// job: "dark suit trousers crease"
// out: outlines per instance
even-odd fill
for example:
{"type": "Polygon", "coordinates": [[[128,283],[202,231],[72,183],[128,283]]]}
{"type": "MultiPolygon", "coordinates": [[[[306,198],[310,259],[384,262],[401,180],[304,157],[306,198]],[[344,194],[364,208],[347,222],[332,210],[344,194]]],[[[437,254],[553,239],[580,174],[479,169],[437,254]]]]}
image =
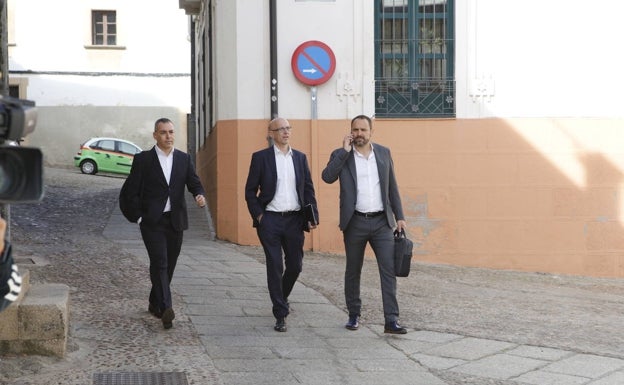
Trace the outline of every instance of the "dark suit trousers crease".
{"type": "Polygon", "coordinates": [[[172,307],[172,302],[170,286],[181,248],[183,239],[183,231],[175,231],[171,224],[171,218],[167,215],[163,215],[156,225],[147,225],[142,223],[140,226],[142,237],[147,250],[150,261],[150,265],[149,269],[152,286],[150,293],[149,302],[160,310],[164,310],[172,307]]]}
{"type": "Polygon", "coordinates": [[[260,225],[257,229],[258,236],[264,250],[266,262],[268,291],[273,305],[272,310],[276,318],[286,317],[289,313],[287,300],[302,269],[304,235],[303,230],[303,216],[299,215],[285,216],[265,211],[260,225]]]}
{"type": "Polygon", "coordinates": [[[363,264],[365,249],[368,242],[371,246],[375,255],[379,271],[385,322],[398,321],[399,309],[396,294],[396,278],[394,270],[394,245],[393,230],[388,226],[385,215],[369,218],[354,215],[343,233],[346,257],[345,282],[345,300],[350,316],[359,315],[361,310],[360,285],[361,272],[363,264]]]}

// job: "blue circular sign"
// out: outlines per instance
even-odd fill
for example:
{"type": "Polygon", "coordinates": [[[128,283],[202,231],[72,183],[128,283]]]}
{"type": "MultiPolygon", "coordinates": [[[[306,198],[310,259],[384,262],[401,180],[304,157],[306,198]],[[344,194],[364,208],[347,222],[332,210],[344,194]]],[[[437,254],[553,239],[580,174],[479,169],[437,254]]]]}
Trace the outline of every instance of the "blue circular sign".
{"type": "Polygon", "coordinates": [[[335,71],[336,61],[333,51],[325,44],[319,41],[313,41],[303,42],[294,52],[292,57],[291,64],[293,72],[297,79],[303,83],[312,86],[322,84],[329,80],[335,71]]]}

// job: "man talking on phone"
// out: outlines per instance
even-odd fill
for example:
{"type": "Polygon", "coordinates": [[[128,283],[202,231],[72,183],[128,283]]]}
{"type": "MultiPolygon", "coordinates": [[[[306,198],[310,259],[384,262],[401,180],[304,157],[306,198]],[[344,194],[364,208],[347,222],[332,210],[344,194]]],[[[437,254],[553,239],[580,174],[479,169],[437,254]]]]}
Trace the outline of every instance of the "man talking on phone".
{"type": "Polygon", "coordinates": [[[399,309],[396,297],[396,279],[394,267],[394,229],[402,231],[406,226],[390,149],[371,141],[373,131],[371,118],[360,114],[351,120],[351,132],[343,137],[342,147],[333,151],[326,167],[322,172],[322,179],[330,184],[340,179],[340,214],[339,227],[343,234],[346,257],[346,266],[344,282],[345,299],[349,314],[348,321],[345,326],[348,330],[358,330],[362,304],[360,296],[360,279],[366,245],[370,244],[375,254],[380,275],[385,324],[384,333],[404,334],[408,331],[398,323],[399,309]]]}

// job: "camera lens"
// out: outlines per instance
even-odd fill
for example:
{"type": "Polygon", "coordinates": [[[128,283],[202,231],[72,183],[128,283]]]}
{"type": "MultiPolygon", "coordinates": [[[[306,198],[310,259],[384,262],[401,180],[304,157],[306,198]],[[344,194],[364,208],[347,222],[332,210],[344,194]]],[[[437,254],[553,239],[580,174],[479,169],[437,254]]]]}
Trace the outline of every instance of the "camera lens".
{"type": "Polygon", "coordinates": [[[25,179],[26,172],[22,160],[12,152],[4,152],[0,154],[0,196],[5,197],[10,197],[19,196],[20,192],[23,188],[25,183],[25,179]]]}
{"type": "Polygon", "coordinates": [[[0,145],[0,203],[36,202],[41,200],[43,196],[43,156],[41,152],[38,148],[33,148],[17,146],[4,146],[0,145]]]}

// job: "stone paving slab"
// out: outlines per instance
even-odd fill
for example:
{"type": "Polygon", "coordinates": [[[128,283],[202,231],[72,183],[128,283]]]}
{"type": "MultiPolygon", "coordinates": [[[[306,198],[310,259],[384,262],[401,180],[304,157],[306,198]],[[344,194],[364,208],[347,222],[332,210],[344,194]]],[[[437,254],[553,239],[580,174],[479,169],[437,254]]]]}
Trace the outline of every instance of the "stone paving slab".
{"type": "Polygon", "coordinates": [[[551,361],[559,360],[570,356],[574,354],[568,351],[543,347],[522,345],[515,348],[506,352],[508,354],[517,356],[537,359],[551,361]]]}
{"type": "Polygon", "coordinates": [[[505,342],[484,339],[467,337],[441,345],[423,352],[425,353],[431,355],[468,360],[475,360],[497,353],[501,352],[516,346],[517,345],[505,342]]]}
{"type": "Polygon", "coordinates": [[[452,371],[479,376],[504,380],[511,379],[527,372],[536,370],[548,364],[548,362],[534,359],[514,356],[503,354],[498,354],[483,358],[450,368],[452,371]]]}
{"type": "Polygon", "coordinates": [[[619,385],[624,384],[624,373],[622,372],[617,372],[597,380],[589,383],[589,385],[619,385]]]}
{"type": "Polygon", "coordinates": [[[587,354],[578,354],[555,362],[543,368],[544,371],[593,378],[601,376],[614,371],[624,369],[624,360],[587,354]]]}
{"type": "Polygon", "coordinates": [[[588,384],[591,379],[589,378],[556,373],[551,373],[543,371],[533,371],[517,377],[516,380],[523,383],[538,385],[577,385],[588,384]]]}

